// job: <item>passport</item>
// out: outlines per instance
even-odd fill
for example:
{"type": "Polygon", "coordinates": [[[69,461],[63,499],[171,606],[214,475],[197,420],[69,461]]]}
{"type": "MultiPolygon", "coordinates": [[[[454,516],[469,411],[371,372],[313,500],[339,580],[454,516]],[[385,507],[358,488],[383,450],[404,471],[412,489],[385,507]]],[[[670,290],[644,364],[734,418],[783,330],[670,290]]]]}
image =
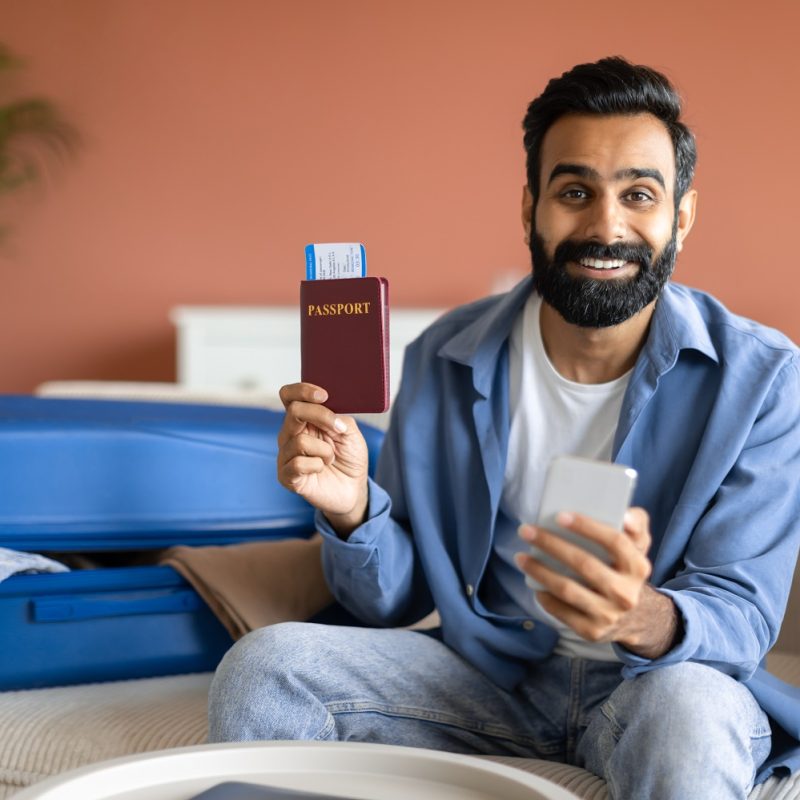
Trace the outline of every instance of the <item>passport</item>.
{"type": "Polygon", "coordinates": [[[301,380],[325,388],[328,393],[327,407],[337,413],[381,413],[389,408],[389,325],[388,280],[380,276],[342,279],[308,280],[301,281],[301,380]]]}

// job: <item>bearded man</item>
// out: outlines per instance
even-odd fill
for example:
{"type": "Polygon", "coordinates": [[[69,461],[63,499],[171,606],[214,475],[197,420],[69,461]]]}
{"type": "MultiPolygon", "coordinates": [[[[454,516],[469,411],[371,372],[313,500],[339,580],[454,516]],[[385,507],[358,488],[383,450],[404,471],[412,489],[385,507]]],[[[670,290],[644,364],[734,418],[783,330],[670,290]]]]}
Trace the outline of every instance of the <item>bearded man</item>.
{"type": "Polygon", "coordinates": [[[800,540],[800,371],[796,346],[776,332],[732,314],[710,296],[668,281],[695,218],[695,139],[680,119],[680,99],[665,77],[651,69],[611,58],[576,67],[550,83],[530,105],[523,126],[528,168],[521,215],[533,262],[533,274],[506,295],[488,298],[445,314],[407,349],[401,385],[374,481],[367,477],[367,448],[354,420],[327,410],[325,388],[296,383],[281,390],[287,412],[280,438],[279,479],[317,508],[326,577],[338,601],[374,628],[337,628],[289,622],[247,635],[223,660],[211,689],[211,740],[281,739],[354,740],[422,746],[465,753],[517,755],[576,763],[605,778],[614,798],[744,798],[752,786],[779,768],[798,768],[798,701],[759,666],[779,633],[800,540]],[[577,513],[561,515],[562,525],[608,551],[603,560],[535,525],[547,464],[562,453],[615,461],[638,470],[637,491],[621,532],[577,513]],[[436,608],[442,625],[432,633],[392,629],[418,620],[436,608]],[[530,545],[573,570],[571,578],[531,555],[530,545]]]}

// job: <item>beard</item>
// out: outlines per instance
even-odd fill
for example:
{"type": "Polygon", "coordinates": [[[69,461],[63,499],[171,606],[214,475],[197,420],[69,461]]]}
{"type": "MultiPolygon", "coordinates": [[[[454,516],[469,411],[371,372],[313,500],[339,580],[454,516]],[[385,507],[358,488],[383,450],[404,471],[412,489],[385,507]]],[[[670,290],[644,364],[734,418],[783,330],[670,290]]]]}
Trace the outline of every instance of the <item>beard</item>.
{"type": "Polygon", "coordinates": [[[544,301],[556,309],[566,322],[582,327],[601,328],[617,325],[629,319],[657,298],[673,271],[677,253],[676,231],[673,227],[672,237],[658,256],[654,259],[652,249],[645,244],[623,244],[601,245],[586,241],[564,240],[556,247],[552,261],[547,256],[542,238],[536,232],[532,235],[530,245],[533,269],[533,285],[544,301]],[[581,258],[616,259],[639,263],[639,272],[631,278],[609,279],[595,279],[588,277],[573,277],[565,270],[568,262],[578,262],[581,258]]]}

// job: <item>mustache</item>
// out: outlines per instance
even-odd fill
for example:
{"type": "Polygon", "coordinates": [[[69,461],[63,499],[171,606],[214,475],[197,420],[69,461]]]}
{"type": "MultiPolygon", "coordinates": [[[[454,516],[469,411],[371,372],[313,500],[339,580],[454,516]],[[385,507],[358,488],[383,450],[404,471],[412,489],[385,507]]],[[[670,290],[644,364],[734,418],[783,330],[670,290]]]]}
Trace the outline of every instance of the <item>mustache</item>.
{"type": "Polygon", "coordinates": [[[622,242],[606,245],[588,241],[565,240],[556,247],[553,259],[553,263],[563,264],[569,261],[578,261],[584,258],[589,258],[611,260],[621,260],[639,263],[643,271],[651,267],[653,256],[653,249],[646,245],[622,242]]]}

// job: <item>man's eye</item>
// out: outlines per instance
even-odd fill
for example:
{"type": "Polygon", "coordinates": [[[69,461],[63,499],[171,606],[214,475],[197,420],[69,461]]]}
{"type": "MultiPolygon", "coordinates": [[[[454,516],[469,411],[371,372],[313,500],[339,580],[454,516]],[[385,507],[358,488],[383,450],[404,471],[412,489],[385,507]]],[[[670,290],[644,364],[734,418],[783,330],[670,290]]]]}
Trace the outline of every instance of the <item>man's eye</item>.
{"type": "Polygon", "coordinates": [[[629,193],[628,193],[627,197],[634,202],[638,203],[651,201],[653,199],[648,193],[641,191],[634,191],[629,193]]]}
{"type": "Polygon", "coordinates": [[[585,199],[588,197],[588,193],[585,190],[573,188],[574,189],[567,189],[561,193],[561,197],[568,199],[585,199]]]}

